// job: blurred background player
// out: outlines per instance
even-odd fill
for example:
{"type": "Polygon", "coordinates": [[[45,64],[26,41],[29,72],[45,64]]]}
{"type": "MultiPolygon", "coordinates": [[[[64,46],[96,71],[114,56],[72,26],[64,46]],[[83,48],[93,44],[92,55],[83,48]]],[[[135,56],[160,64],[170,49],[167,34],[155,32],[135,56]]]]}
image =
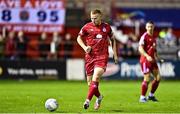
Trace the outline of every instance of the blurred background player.
{"type": "Polygon", "coordinates": [[[92,10],[90,14],[91,20],[93,22],[90,22],[83,26],[77,38],[77,41],[79,45],[83,48],[86,54],[85,55],[85,66],[86,70],[87,80],[89,87],[87,98],[84,103],[83,107],[86,109],[89,107],[89,104],[94,94],[97,98],[97,99],[94,106],[94,109],[99,109],[103,97],[100,93],[98,87],[100,79],[101,75],[102,76],[106,69],[108,60],[109,52],[108,54],[109,39],[109,37],[113,44],[112,46],[114,54],[114,60],[116,64],[118,62],[118,58],[116,50],[116,43],[115,38],[112,32],[110,25],[106,23],[102,22],[102,13],[100,10],[96,9],[94,10],[92,10]],[[85,44],[84,42],[85,40],[85,44]]]}
{"type": "Polygon", "coordinates": [[[141,37],[139,43],[139,51],[141,55],[140,60],[140,62],[143,74],[144,74],[144,79],[141,86],[141,95],[139,101],[140,102],[147,102],[147,99],[150,100],[155,101],[159,101],[155,98],[154,94],[156,90],[158,87],[160,80],[160,75],[156,60],[158,59],[156,47],[156,40],[154,36],[153,35],[154,27],[154,23],[151,21],[150,21],[146,23],[146,31],[141,37]],[[154,80],[152,82],[151,90],[149,94],[148,98],[145,97],[146,93],[148,89],[148,84],[150,80],[150,73],[152,73],[154,78],[154,80]]]}

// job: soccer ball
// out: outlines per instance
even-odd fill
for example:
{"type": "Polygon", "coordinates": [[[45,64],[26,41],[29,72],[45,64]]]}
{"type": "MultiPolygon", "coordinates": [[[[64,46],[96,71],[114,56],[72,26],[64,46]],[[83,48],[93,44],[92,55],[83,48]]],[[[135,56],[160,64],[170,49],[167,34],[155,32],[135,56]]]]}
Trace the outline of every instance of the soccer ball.
{"type": "Polygon", "coordinates": [[[46,100],[45,104],[45,108],[49,111],[51,111],[51,112],[56,110],[58,108],[58,104],[57,100],[53,98],[50,98],[46,100]]]}

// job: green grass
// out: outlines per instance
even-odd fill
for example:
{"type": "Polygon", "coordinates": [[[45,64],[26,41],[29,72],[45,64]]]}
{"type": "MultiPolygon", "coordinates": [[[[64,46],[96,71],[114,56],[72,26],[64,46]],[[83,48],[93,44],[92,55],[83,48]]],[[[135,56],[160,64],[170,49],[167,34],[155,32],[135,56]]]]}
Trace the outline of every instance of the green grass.
{"type": "Polygon", "coordinates": [[[104,96],[101,109],[96,112],[93,108],[95,99],[94,97],[92,101],[88,110],[84,110],[82,107],[84,100],[85,100],[88,88],[85,81],[81,82],[59,81],[26,81],[28,80],[23,81],[11,80],[12,81],[2,80],[0,82],[0,113],[49,113],[44,107],[44,103],[47,98],[56,98],[60,106],[56,111],[51,113],[148,113],[146,112],[153,113],[180,113],[180,81],[162,81],[155,96],[161,101],[156,103],[150,101],[146,103],[138,103],[139,98],[141,81],[102,81],[100,84],[100,90],[104,96]]]}

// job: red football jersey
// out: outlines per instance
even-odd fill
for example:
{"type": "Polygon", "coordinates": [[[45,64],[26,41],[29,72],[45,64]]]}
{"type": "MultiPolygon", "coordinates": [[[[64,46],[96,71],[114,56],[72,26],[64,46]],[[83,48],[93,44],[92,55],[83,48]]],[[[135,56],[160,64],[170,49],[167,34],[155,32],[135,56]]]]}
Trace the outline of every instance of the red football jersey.
{"type": "Polygon", "coordinates": [[[109,38],[113,37],[112,36],[112,31],[110,25],[106,23],[101,23],[101,25],[97,26],[96,26],[91,22],[88,23],[82,27],[81,31],[79,33],[80,36],[85,39],[86,45],[91,46],[92,48],[92,49],[89,55],[98,56],[108,56],[109,53],[108,52],[109,38]]]}
{"type": "MultiPolygon", "coordinates": [[[[147,33],[146,31],[141,37],[139,43],[139,45],[141,45],[147,54],[153,58],[153,60],[155,56],[154,55],[156,51],[156,38],[148,34],[147,33]]],[[[141,56],[140,61],[142,61],[146,60],[146,57],[142,55],[141,56]]]]}

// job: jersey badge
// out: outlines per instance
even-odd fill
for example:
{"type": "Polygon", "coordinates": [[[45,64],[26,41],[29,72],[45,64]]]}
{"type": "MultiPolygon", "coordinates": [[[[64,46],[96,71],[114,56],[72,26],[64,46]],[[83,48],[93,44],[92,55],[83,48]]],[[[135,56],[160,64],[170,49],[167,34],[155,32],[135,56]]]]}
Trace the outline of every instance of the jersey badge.
{"type": "Polygon", "coordinates": [[[103,27],[102,31],[105,32],[107,31],[105,27],[103,27]]]}

